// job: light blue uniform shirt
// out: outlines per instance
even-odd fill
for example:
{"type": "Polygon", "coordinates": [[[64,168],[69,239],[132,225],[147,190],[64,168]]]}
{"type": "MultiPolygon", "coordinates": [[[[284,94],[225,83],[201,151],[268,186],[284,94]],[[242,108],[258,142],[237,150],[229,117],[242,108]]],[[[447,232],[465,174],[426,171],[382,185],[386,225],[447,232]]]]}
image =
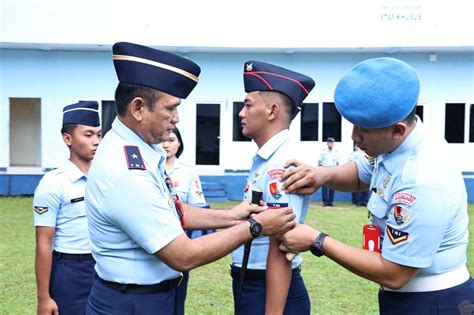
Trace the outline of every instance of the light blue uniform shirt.
{"type": "MultiPolygon", "coordinates": [[[[269,207],[291,207],[296,215],[296,221],[303,224],[306,217],[309,200],[309,196],[290,194],[285,193],[281,188],[283,183],[278,180],[278,176],[282,174],[284,170],[283,166],[285,162],[294,157],[295,150],[291,145],[289,138],[289,131],[286,129],[275,135],[260,148],[253,159],[253,163],[247,180],[247,184],[244,190],[244,199],[250,201],[252,197],[252,190],[258,189],[263,192],[262,199],[267,202],[269,207]]],[[[253,240],[250,253],[248,265],[248,269],[261,270],[266,269],[266,262],[268,254],[269,244],[269,237],[258,237],[253,240]]],[[[245,246],[241,246],[232,252],[232,262],[234,266],[242,267],[243,250],[245,246]]],[[[301,264],[302,260],[301,254],[298,254],[292,262],[292,268],[296,268],[301,264]]]]}
{"type": "Polygon", "coordinates": [[[321,151],[319,161],[321,166],[326,167],[334,167],[338,165],[339,163],[339,152],[334,148],[331,150],[327,149],[329,148],[325,148],[321,151]]]}
{"type": "Polygon", "coordinates": [[[87,223],[84,201],[84,194],[87,178],[77,166],[68,160],[64,166],[51,171],[44,175],[36,189],[34,195],[33,205],[34,223],[35,226],[43,226],[55,228],[53,245],[53,249],[59,252],[75,254],[83,254],[91,252],[88,238],[87,223]]]}
{"type": "Polygon", "coordinates": [[[444,273],[462,266],[466,263],[466,254],[468,235],[467,195],[462,173],[453,162],[445,141],[433,139],[425,130],[422,122],[417,118],[416,127],[400,146],[394,151],[377,157],[372,167],[367,159],[357,159],[358,175],[364,183],[370,183],[372,194],[367,207],[372,214],[372,221],[382,229],[382,256],[386,259],[401,265],[420,268],[417,277],[444,273]]]}
{"type": "Polygon", "coordinates": [[[100,278],[110,281],[129,284],[154,284],[178,277],[181,273],[172,269],[153,254],[161,249],[180,235],[183,231],[169,191],[165,183],[165,170],[166,152],[158,145],[148,145],[116,117],[111,129],[104,138],[97,150],[90,172],[85,195],[92,252],[96,262],[96,270],[100,278]],[[126,154],[126,146],[138,146],[138,153],[126,154]],[[140,169],[143,165],[145,169],[140,169]]]}
{"type": "Polygon", "coordinates": [[[172,180],[174,188],[181,202],[193,205],[198,207],[202,207],[207,206],[207,204],[201,188],[201,183],[198,175],[194,168],[183,163],[179,159],[175,159],[172,169],[166,172],[172,180]]]}

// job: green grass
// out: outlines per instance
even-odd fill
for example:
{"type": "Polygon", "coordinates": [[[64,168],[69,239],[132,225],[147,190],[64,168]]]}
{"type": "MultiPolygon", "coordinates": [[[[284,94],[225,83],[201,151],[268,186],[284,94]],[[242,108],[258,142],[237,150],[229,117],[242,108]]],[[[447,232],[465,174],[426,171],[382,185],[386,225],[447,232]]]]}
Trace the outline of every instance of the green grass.
{"type": "MultiPolygon", "coordinates": [[[[31,205],[32,197],[8,197],[0,199],[0,228],[2,240],[0,246],[0,314],[34,314],[36,310],[36,300],[34,270],[34,260],[35,240],[31,205]]],[[[317,258],[305,252],[302,272],[311,300],[313,314],[378,314],[377,299],[377,285],[352,274],[325,257],[317,258]]],[[[192,271],[188,289],[186,314],[233,314],[233,307],[230,276],[228,272],[230,257],[228,256],[220,260],[192,271]]],[[[329,233],[332,237],[356,246],[360,246],[362,225],[367,222],[367,211],[362,208],[353,207],[346,203],[339,203],[333,208],[323,208],[316,204],[311,204],[306,222],[310,225],[329,233]]],[[[471,241],[468,248],[468,266],[470,273],[474,275],[474,243],[471,241]]],[[[236,203],[214,204],[212,208],[227,208],[236,203]]],[[[469,226],[471,239],[474,237],[474,220],[471,220],[469,226]]],[[[469,205],[469,217],[474,219],[474,205],[469,205]]]]}

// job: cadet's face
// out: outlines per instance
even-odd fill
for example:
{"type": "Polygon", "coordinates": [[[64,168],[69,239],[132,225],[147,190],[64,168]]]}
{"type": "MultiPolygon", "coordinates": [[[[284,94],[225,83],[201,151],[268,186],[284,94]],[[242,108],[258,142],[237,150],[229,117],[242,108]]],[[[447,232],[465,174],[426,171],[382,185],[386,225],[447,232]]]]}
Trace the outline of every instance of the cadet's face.
{"type": "Polygon", "coordinates": [[[354,125],[352,133],[352,139],[359,147],[362,150],[369,156],[377,156],[384,153],[390,152],[393,148],[392,127],[382,128],[361,128],[354,125]]]}
{"type": "Polygon", "coordinates": [[[146,143],[155,144],[168,140],[175,124],[179,122],[178,106],[179,106],[181,99],[168,94],[162,93],[161,97],[157,101],[152,112],[148,106],[144,106],[143,119],[141,123],[141,130],[142,128],[141,136],[146,143]]]}
{"type": "Polygon", "coordinates": [[[259,93],[258,91],[247,93],[247,95],[243,107],[239,114],[239,115],[243,129],[241,133],[245,136],[254,139],[258,134],[261,129],[262,130],[263,123],[265,122],[267,113],[267,108],[266,103],[259,93]]]}
{"type": "Polygon", "coordinates": [[[169,158],[175,156],[181,144],[178,139],[175,133],[171,132],[171,133],[168,140],[160,143],[160,144],[166,152],[167,154],[167,158],[169,158]]]}
{"type": "Polygon", "coordinates": [[[83,125],[77,125],[77,126],[69,136],[69,137],[63,135],[65,141],[67,145],[69,145],[71,152],[71,154],[85,161],[91,161],[94,156],[101,139],[101,127],[94,127],[83,125]]]}
{"type": "Polygon", "coordinates": [[[329,150],[332,150],[334,146],[334,142],[327,142],[327,146],[329,150]]]}

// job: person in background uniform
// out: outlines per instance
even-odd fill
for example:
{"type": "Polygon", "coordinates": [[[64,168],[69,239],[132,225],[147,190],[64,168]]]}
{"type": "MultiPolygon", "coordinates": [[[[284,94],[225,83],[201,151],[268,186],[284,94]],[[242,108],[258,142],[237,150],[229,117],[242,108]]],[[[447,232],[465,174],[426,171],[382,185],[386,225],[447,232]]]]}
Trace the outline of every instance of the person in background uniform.
{"type": "Polygon", "coordinates": [[[133,43],[120,42],[113,45],[113,59],[119,82],[115,95],[118,114],[97,152],[89,174],[85,196],[92,252],[96,262],[95,270],[97,274],[88,301],[86,314],[174,314],[175,308],[176,289],[182,278],[182,272],[219,259],[256,235],[270,235],[279,234],[293,227],[295,216],[290,208],[283,208],[278,211],[265,211],[266,207],[251,205],[246,201],[228,211],[219,211],[204,209],[181,203],[172,183],[165,175],[166,153],[158,143],[168,140],[175,124],[179,122],[178,107],[182,98],[186,98],[197,84],[200,68],[194,62],[176,55],[133,43]],[[182,228],[191,230],[209,228],[228,228],[221,231],[190,240],[182,228]],[[249,220],[250,213],[257,213],[249,220]]]}
{"type": "MultiPolygon", "coordinates": [[[[358,206],[367,206],[368,201],[369,197],[369,193],[366,189],[362,191],[358,192],[352,192],[352,204],[358,206]]],[[[355,142],[354,144],[354,149],[349,156],[348,161],[351,162],[365,157],[365,154],[355,142]]]]}
{"type": "MultiPolygon", "coordinates": [[[[184,150],[184,144],[179,129],[175,126],[170,134],[168,140],[160,143],[166,154],[166,173],[170,178],[181,202],[198,207],[210,208],[206,201],[201,187],[201,183],[198,175],[194,168],[183,163],[179,159],[184,150]]],[[[184,314],[186,296],[187,294],[187,286],[189,279],[189,272],[183,272],[183,279],[177,290],[176,297],[176,306],[175,315],[184,314]]],[[[184,230],[189,238],[194,238],[215,232],[215,230],[198,230],[194,231],[184,230]]]]}
{"type": "Polygon", "coordinates": [[[34,223],[36,230],[36,251],[35,266],[38,302],[37,307],[37,314],[84,314],[88,296],[92,285],[94,268],[94,261],[92,257],[88,237],[86,213],[84,203],[84,194],[89,168],[101,138],[101,133],[97,102],[80,102],[65,107],[63,111],[62,137],[69,150],[69,159],[64,166],[49,172],[42,178],[34,193],[33,207],[34,223]]]}
{"type": "Polygon", "coordinates": [[[366,154],[376,159],[361,159],[333,168],[314,168],[292,161],[297,166],[289,171],[281,178],[288,178],[285,184],[290,192],[311,192],[323,185],[347,191],[358,191],[371,187],[371,195],[368,205],[371,217],[372,232],[365,234],[375,246],[372,251],[347,245],[308,226],[300,225],[282,237],[282,250],[294,252],[310,250],[317,256],[325,255],[349,270],[382,286],[379,292],[379,306],[381,314],[471,314],[474,310],[474,280],[470,278],[466,265],[466,254],[468,239],[467,193],[463,177],[456,163],[445,163],[452,160],[445,140],[429,133],[415,113],[419,92],[419,80],[416,71],[406,63],[392,58],[374,58],[359,63],[340,80],[335,90],[335,103],[340,114],[353,124],[352,138],[366,154]],[[377,244],[380,239],[381,249],[377,244]]]}
{"type": "MultiPolygon", "coordinates": [[[[249,61],[244,64],[244,83],[247,94],[243,108],[239,114],[243,130],[243,135],[254,140],[259,149],[255,155],[244,192],[244,199],[251,201],[253,190],[261,190],[263,199],[271,209],[290,206],[295,213],[299,223],[304,223],[310,196],[287,194],[282,188],[278,178],[284,171],[283,165],[290,157],[294,157],[295,150],[291,145],[289,137],[289,128],[292,120],[301,109],[305,99],[315,84],[311,78],[299,73],[267,63],[256,61],[249,61]]],[[[245,273],[241,299],[236,314],[310,314],[310,300],[303,280],[300,273],[301,255],[297,255],[292,261],[288,261],[283,253],[278,249],[279,243],[275,237],[259,237],[253,241],[249,257],[248,268],[245,273]]],[[[233,279],[234,302],[235,304],[241,277],[244,249],[242,245],[232,253],[232,261],[231,272],[233,279]]]]}
{"type": "MultiPolygon", "coordinates": [[[[321,151],[318,163],[318,166],[323,167],[334,167],[339,165],[339,152],[334,148],[335,138],[329,137],[326,142],[328,147],[321,151]]],[[[322,194],[323,206],[333,206],[334,196],[334,190],[326,186],[322,186],[322,194]]]]}

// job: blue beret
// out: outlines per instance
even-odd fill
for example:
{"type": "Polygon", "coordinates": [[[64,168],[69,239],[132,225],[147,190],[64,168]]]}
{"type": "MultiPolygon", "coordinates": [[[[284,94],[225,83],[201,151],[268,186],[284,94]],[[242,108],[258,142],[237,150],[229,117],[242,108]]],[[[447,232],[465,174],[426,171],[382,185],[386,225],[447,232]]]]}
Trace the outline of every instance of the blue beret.
{"type": "Polygon", "coordinates": [[[419,94],[419,80],[416,71],[409,65],[397,59],[383,57],[385,58],[375,58],[366,60],[358,64],[351,70],[341,78],[336,87],[334,98],[336,107],[341,115],[356,126],[364,128],[382,128],[390,126],[406,118],[410,112],[414,109],[417,103],[419,94]]]}
{"type": "Polygon", "coordinates": [[[77,103],[69,105],[64,107],[63,112],[63,125],[68,124],[78,124],[91,126],[96,127],[100,126],[100,123],[98,109],[98,103],[95,101],[82,101],[77,103]]]}
{"type": "Polygon", "coordinates": [[[122,83],[134,84],[144,86],[161,91],[179,98],[186,98],[191,92],[198,82],[198,77],[201,71],[199,66],[193,62],[180,56],[148,47],[126,42],[120,42],[113,45],[113,59],[115,68],[119,81],[122,83]]]}
{"type": "Polygon", "coordinates": [[[247,93],[255,91],[276,91],[284,94],[290,98],[296,109],[301,110],[303,101],[311,91],[315,85],[314,80],[307,76],[281,67],[266,63],[257,61],[247,61],[244,65],[244,82],[245,90],[247,93]]]}

